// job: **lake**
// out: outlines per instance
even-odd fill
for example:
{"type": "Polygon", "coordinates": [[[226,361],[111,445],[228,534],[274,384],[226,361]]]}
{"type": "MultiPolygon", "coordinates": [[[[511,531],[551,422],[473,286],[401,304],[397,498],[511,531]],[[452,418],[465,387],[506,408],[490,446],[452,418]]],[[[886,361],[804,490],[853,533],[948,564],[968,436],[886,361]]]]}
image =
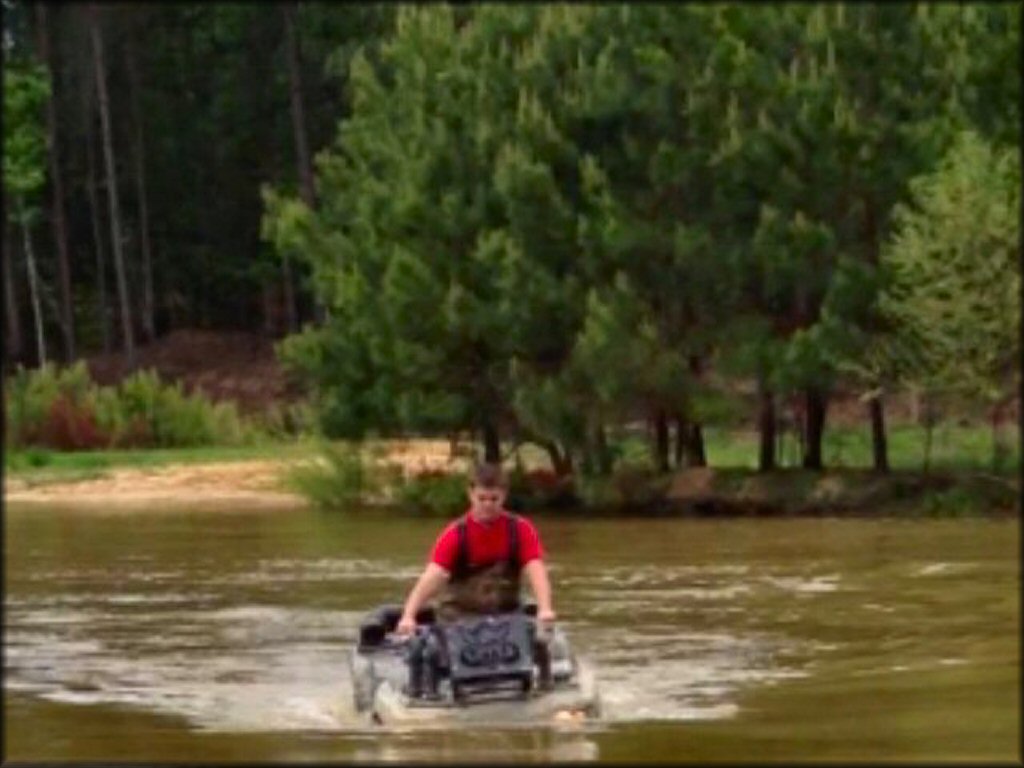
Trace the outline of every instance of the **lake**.
{"type": "Polygon", "coordinates": [[[1018,519],[627,519],[533,516],[546,546],[559,617],[579,655],[592,661],[600,680],[605,717],[588,725],[386,731],[363,723],[352,711],[346,656],[363,613],[381,602],[400,602],[415,579],[442,521],[403,514],[346,514],[290,510],[81,510],[7,505],[5,512],[4,754],[11,760],[257,761],[643,761],[1020,760],[1020,532],[1018,519]]]}

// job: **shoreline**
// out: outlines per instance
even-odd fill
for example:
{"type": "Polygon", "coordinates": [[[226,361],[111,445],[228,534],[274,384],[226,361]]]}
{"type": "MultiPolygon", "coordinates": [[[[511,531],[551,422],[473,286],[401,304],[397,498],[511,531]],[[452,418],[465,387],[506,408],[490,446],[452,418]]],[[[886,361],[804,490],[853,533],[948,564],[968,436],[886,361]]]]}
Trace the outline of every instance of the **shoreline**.
{"type": "MultiPolygon", "coordinates": [[[[817,473],[787,468],[763,475],[747,469],[691,468],[654,479],[639,497],[624,498],[606,491],[601,502],[569,506],[528,503],[527,509],[569,515],[612,515],[700,517],[915,516],[1020,516],[1020,476],[994,475],[978,471],[932,472],[897,470],[881,475],[865,469],[832,469],[817,473]]],[[[313,508],[313,503],[284,484],[285,473],[301,461],[291,457],[174,463],[153,467],[116,467],[80,476],[41,479],[4,473],[4,503],[21,507],[104,508],[120,510],[214,508],[222,510],[264,509],[297,510],[313,508]]],[[[458,460],[448,456],[446,442],[420,441],[415,444],[397,444],[388,449],[388,461],[401,464],[408,473],[429,470],[461,471],[458,460]]]]}
{"type": "Polygon", "coordinates": [[[88,507],[106,506],[123,508],[160,506],[187,507],[211,504],[220,507],[278,507],[301,508],[308,504],[300,494],[281,488],[278,479],[288,465],[286,460],[241,460],[203,463],[173,464],[151,468],[124,467],[107,470],[95,477],[59,479],[38,483],[17,476],[4,478],[4,504],[88,507]]]}

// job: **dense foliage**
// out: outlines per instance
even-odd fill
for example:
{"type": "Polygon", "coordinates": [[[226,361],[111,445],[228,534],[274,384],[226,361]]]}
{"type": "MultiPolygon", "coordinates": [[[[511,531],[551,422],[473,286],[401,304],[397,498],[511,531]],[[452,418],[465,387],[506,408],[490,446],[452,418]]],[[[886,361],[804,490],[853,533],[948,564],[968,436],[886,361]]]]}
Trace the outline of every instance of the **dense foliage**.
{"type": "Polygon", "coordinates": [[[46,336],[63,335],[57,357],[125,344],[181,326],[242,327],[281,337],[281,357],[311,385],[324,435],[474,432],[491,459],[511,444],[535,443],[548,453],[554,471],[605,474],[621,459],[622,436],[637,424],[649,425],[654,470],[706,462],[703,432],[709,425],[757,424],[762,469],[774,468],[785,423],[798,430],[804,466],[820,468],[829,402],[839,393],[864,398],[877,468],[886,468],[885,396],[910,385],[985,404],[1001,419],[1020,367],[1012,318],[1019,313],[1019,220],[987,209],[1012,211],[1020,177],[1002,173],[1018,155],[1020,12],[1012,4],[742,4],[338,5],[322,3],[53,5],[5,3],[5,209],[42,212],[9,219],[5,252],[7,362],[45,360],[46,336]],[[953,322],[932,322],[932,286],[939,280],[953,322]],[[113,291],[122,246],[127,295],[113,291]],[[1001,297],[974,313],[980,295],[1001,297]],[[936,256],[939,241],[956,259],[936,256]]]}
{"type": "Polygon", "coordinates": [[[185,394],[180,384],[166,384],[150,371],[138,371],[114,386],[99,386],[91,380],[83,363],[63,368],[50,364],[34,370],[19,369],[6,379],[4,390],[5,442],[8,449],[45,448],[60,450],[93,450],[107,448],[156,448],[243,444],[257,438],[258,428],[243,419],[233,404],[212,402],[200,393],[185,394]]]}

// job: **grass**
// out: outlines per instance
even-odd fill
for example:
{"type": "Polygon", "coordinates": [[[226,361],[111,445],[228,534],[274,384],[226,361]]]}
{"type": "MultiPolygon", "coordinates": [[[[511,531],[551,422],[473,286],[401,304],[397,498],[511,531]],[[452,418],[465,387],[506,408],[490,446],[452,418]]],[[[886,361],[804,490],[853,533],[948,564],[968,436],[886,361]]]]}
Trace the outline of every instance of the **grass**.
{"type": "Polygon", "coordinates": [[[193,464],[264,459],[294,459],[307,457],[315,452],[317,444],[309,440],[290,442],[272,442],[241,446],[113,450],[70,452],[60,452],[37,449],[5,451],[4,474],[34,483],[68,481],[102,476],[110,469],[133,467],[150,468],[178,464],[193,464]]]}
{"type": "MultiPolygon", "coordinates": [[[[122,467],[152,467],[165,465],[261,459],[299,459],[315,456],[321,444],[312,438],[286,442],[265,442],[241,446],[60,452],[37,449],[5,451],[4,473],[19,476],[44,470],[53,473],[101,470],[122,467]]],[[[986,471],[990,470],[991,434],[987,427],[950,425],[937,426],[933,435],[931,466],[934,470],[967,469],[986,471]]],[[[758,444],[756,432],[708,428],[704,432],[708,464],[714,468],[756,468],[758,444]]],[[[864,429],[832,428],[825,433],[824,458],[827,468],[870,468],[872,459],[869,430],[864,429]]],[[[923,465],[925,431],[921,427],[900,425],[888,429],[889,460],[893,470],[920,470],[923,465]]],[[[630,437],[623,444],[623,458],[636,463],[648,461],[649,444],[640,437],[630,437]]],[[[798,447],[792,436],[787,436],[779,457],[779,467],[796,467],[799,463],[798,447]]],[[[532,446],[522,450],[528,466],[546,466],[546,454],[532,446]]],[[[1019,472],[1021,453],[1019,444],[1014,444],[1005,471],[1014,473],[1019,472]]]]}
{"type": "MultiPolygon", "coordinates": [[[[933,430],[930,469],[991,471],[992,437],[988,426],[962,426],[954,424],[940,424],[933,430]]],[[[710,428],[705,430],[706,451],[709,466],[719,468],[733,467],[753,469],[757,467],[758,436],[752,432],[727,431],[710,428]]],[[[867,425],[860,429],[842,428],[827,429],[823,447],[823,457],[826,468],[870,468],[872,464],[871,436],[867,425]]],[[[889,462],[892,469],[917,471],[923,469],[925,438],[925,429],[915,425],[894,425],[887,429],[889,462]]],[[[800,464],[799,448],[794,436],[786,436],[778,458],[781,467],[794,467],[800,464]]],[[[1020,443],[1014,443],[1003,471],[1016,474],[1019,470],[1021,456],[1020,443]]]]}

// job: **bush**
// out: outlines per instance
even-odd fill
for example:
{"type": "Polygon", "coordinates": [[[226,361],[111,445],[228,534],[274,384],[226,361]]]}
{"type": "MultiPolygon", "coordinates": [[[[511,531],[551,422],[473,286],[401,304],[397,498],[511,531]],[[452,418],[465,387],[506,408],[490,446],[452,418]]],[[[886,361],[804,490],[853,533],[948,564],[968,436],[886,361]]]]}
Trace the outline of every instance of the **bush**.
{"type": "Polygon", "coordinates": [[[62,369],[49,364],[31,372],[20,367],[5,384],[8,448],[42,447],[65,451],[120,447],[190,447],[206,445],[233,445],[248,442],[256,435],[254,429],[245,423],[234,404],[215,404],[199,393],[187,395],[179,383],[165,385],[153,371],[140,371],[126,378],[116,387],[97,386],[90,378],[85,364],[80,362],[62,369]]]}
{"type": "Polygon", "coordinates": [[[86,405],[94,388],[84,363],[80,362],[64,369],[49,363],[33,371],[18,367],[5,383],[4,392],[5,397],[6,439],[8,447],[34,446],[47,447],[44,436],[55,402],[62,397],[70,401],[68,407],[77,409],[86,405]]]}
{"type": "Polygon", "coordinates": [[[313,460],[296,464],[285,476],[285,485],[304,496],[315,505],[322,508],[341,508],[365,503],[380,487],[372,466],[358,444],[332,445],[324,442],[319,451],[319,456],[313,460]]]}
{"type": "Polygon", "coordinates": [[[671,476],[660,474],[648,466],[629,463],[617,466],[610,477],[593,477],[586,480],[581,490],[582,497],[587,506],[598,507],[614,506],[619,507],[636,507],[654,504],[664,498],[671,476]]]}
{"type": "Polygon", "coordinates": [[[40,427],[39,443],[59,451],[94,450],[109,445],[110,437],[98,428],[93,408],[89,403],[75,402],[70,396],[61,393],[52,403],[45,419],[40,427]]]}
{"type": "Polygon", "coordinates": [[[522,510],[531,509],[546,509],[576,506],[580,501],[575,488],[575,481],[572,475],[561,475],[549,469],[538,468],[527,471],[517,469],[509,474],[509,507],[522,510]]]}
{"type": "Polygon", "coordinates": [[[429,470],[407,478],[400,482],[395,491],[395,499],[400,506],[414,511],[454,515],[463,511],[468,505],[466,476],[461,473],[452,474],[438,470],[429,470]]]}

